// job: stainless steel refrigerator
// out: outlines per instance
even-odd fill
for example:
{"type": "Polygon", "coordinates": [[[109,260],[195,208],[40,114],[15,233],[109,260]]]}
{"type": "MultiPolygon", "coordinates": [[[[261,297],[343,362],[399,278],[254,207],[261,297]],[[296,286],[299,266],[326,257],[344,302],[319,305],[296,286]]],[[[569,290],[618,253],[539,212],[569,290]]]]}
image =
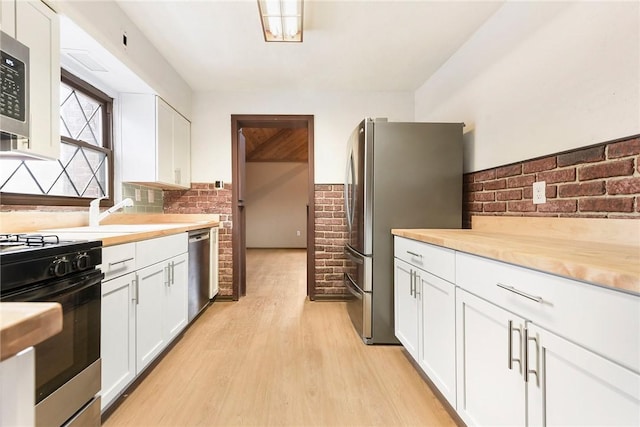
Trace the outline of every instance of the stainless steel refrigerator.
{"type": "Polygon", "coordinates": [[[398,344],[394,334],[393,288],[393,228],[462,228],[462,123],[413,123],[389,122],[384,119],[365,119],[356,127],[350,138],[344,196],[348,230],[347,242],[344,249],[347,256],[347,266],[343,281],[351,294],[347,306],[350,317],[358,333],[366,344],[398,344]]]}

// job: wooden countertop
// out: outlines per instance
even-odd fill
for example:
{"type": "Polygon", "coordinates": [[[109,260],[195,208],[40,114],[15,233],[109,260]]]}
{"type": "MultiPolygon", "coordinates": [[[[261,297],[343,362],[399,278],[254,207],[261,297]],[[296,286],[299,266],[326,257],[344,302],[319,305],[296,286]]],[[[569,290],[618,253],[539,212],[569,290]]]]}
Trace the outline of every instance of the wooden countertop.
{"type": "Polygon", "coordinates": [[[31,346],[35,345],[60,332],[63,324],[62,309],[59,303],[38,302],[30,303],[15,302],[15,303],[4,302],[0,304],[0,360],[4,360],[31,346]]]}
{"type": "MultiPolygon", "coordinates": [[[[640,294],[640,240],[636,232],[640,229],[640,220],[626,220],[626,237],[620,233],[613,233],[622,236],[618,239],[614,238],[609,242],[593,240],[578,240],[585,237],[581,232],[573,237],[560,233],[540,235],[548,218],[541,223],[535,222],[538,236],[525,233],[514,234],[509,232],[510,227],[499,227],[500,220],[495,218],[496,227],[465,230],[433,229],[393,229],[392,234],[440,246],[513,264],[634,293],[640,294]]],[[[596,226],[608,225],[603,222],[595,222],[596,226]]],[[[515,221],[510,218],[508,226],[515,221]]],[[[577,231],[571,226],[572,233],[577,231]]]]}

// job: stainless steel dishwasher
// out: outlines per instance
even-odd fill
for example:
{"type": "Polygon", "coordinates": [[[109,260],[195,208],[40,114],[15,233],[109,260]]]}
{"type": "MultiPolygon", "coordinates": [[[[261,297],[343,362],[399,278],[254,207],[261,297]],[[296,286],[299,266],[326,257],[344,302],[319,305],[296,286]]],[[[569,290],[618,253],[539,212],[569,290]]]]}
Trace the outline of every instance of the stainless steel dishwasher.
{"type": "Polygon", "coordinates": [[[188,250],[189,254],[188,289],[188,322],[190,323],[206,306],[209,302],[210,284],[210,252],[211,248],[210,239],[210,229],[201,229],[189,232],[188,250]]]}

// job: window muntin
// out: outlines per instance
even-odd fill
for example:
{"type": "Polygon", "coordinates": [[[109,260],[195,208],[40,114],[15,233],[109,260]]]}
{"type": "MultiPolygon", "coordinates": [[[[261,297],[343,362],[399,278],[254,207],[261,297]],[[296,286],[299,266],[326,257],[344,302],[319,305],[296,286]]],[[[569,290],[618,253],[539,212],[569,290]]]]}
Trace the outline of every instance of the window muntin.
{"type": "Polygon", "coordinates": [[[60,124],[61,142],[60,159],[51,161],[0,159],[0,190],[3,204],[79,205],[87,205],[89,200],[98,197],[105,197],[112,202],[113,196],[113,155],[111,143],[111,119],[112,99],[97,89],[62,69],[62,76],[60,88],[60,124]]]}

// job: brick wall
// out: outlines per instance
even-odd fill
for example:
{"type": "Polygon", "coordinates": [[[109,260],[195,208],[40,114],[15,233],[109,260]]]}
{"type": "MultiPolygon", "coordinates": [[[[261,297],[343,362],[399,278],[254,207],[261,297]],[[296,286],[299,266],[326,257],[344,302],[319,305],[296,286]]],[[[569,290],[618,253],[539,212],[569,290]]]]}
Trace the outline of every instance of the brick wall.
{"type": "Polygon", "coordinates": [[[231,186],[227,184],[220,190],[216,189],[212,183],[192,183],[191,190],[173,190],[164,192],[164,213],[191,214],[220,214],[219,243],[219,296],[226,297],[232,296],[232,224],[231,220],[232,206],[232,199],[231,186]]]}
{"type": "Polygon", "coordinates": [[[347,235],[346,219],[344,209],[343,185],[333,184],[315,185],[315,291],[317,296],[323,297],[339,297],[348,293],[343,284],[343,275],[346,265],[346,259],[343,248],[347,235]]]}
{"type": "Polygon", "coordinates": [[[469,228],[472,215],[550,216],[563,217],[640,218],[640,137],[632,137],[615,141],[477,172],[464,174],[464,226],[469,228]],[[534,205],[532,201],[532,184],[536,181],[546,181],[546,203],[534,205]]]}

